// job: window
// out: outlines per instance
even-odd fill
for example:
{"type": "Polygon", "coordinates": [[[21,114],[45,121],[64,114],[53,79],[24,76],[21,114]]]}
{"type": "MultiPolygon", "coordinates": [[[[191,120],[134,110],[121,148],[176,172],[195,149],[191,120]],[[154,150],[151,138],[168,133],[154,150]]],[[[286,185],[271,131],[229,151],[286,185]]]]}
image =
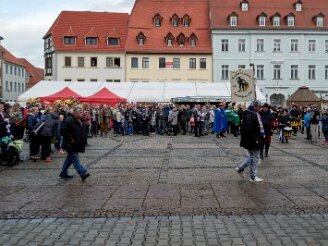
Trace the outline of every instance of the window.
{"type": "Polygon", "coordinates": [[[114,62],[112,61],[114,61],[113,57],[106,57],[106,67],[108,67],[112,68],[114,66],[114,62]]]}
{"type": "Polygon", "coordinates": [[[190,46],[196,46],[196,39],[194,38],[192,39],[190,39],[190,46]]]}
{"type": "Polygon", "coordinates": [[[19,66],[18,71],[18,76],[22,75],[21,74],[21,68],[19,66]]]}
{"type": "Polygon", "coordinates": [[[281,50],[281,40],[279,39],[275,39],[274,42],[273,52],[280,52],[281,50]]]}
{"type": "Polygon", "coordinates": [[[178,27],[179,20],[177,19],[179,18],[175,18],[175,20],[174,18],[172,22],[173,26],[174,27],[178,27]]]}
{"type": "Polygon", "coordinates": [[[47,76],[51,76],[52,74],[52,54],[46,54],[45,57],[45,71],[46,69],[45,74],[47,76]]]}
{"type": "Polygon", "coordinates": [[[221,76],[222,80],[228,80],[229,78],[229,66],[227,65],[222,65],[221,68],[222,68],[221,71],[221,76]]]}
{"type": "Polygon", "coordinates": [[[178,69],[180,68],[180,58],[173,58],[173,68],[178,69]]]}
{"type": "Polygon", "coordinates": [[[291,79],[293,80],[297,80],[298,78],[298,65],[291,65],[291,79]]]}
{"type": "Polygon", "coordinates": [[[75,43],[75,37],[71,36],[68,36],[64,37],[64,44],[67,45],[74,45],[75,43]]]}
{"type": "Polygon", "coordinates": [[[230,19],[230,26],[237,26],[237,16],[231,16],[230,19]]]}
{"type": "Polygon", "coordinates": [[[316,78],[316,66],[314,65],[309,65],[308,68],[308,79],[313,80],[317,79],[316,78]]]}
{"type": "Polygon", "coordinates": [[[84,67],[85,66],[84,63],[84,57],[78,57],[78,67],[84,67]]]}
{"type": "Polygon", "coordinates": [[[84,79],[77,79],[78,82],[84,82],[86,80],[84,79]]]}
{"type": "Polygon", "coordinates": [[[22,91],[21,90],[21,85],[22,84],[18,83],[18,92],[22,91]]]}
{"type": "Polygon", "coordinates": [[[323,27],[323,17],[317,17],[316,19],[316,23],[317,27],[323,27]]]}
{"type": "Polygon", "coordinates": [[[298,40],[296,39],[292,39],[291,42],[291,50],[289,51],[294,52],[298,52],[298,40]]]}
{"type": "Polygon", "coordinates": [[[172,46],[173,44],[173,39],[167,39],[167,44],[168,46],[172,46]]]}
{"type": "Polygon", "coordinates": [[[108,45],[111,46],[119,46],[119,38],[108,38],[108,45]]]}
{"type": "Polygon", "coordinates": [[[328,65],[325,65],[325,79],[328,80],[328,65]]]}
{"type": "Polygon", "coordinates": [[[91,64],[90,62],[91,67],[97,67],[97,57],[91,57],[91,64]]]}
{"type": "Polygon", "coordinates": [[[6,74],[8,74],[9,68],[8,64],[7,63],[5,67],[6,71],[6,74]]]}
{"type": "Polygon", "coordinates": [[[64,79],[65,82],[71,82],[73,80],[71,79],[64,79]]]}
{"type": "Polygon", "coordinates": [[[114,60],[114,67],[116,68],[120,68],[121,67],[120,64],[120,58],[119,57],[115,57],[114,60]]]}
{"type": "Polygon", "coordinates": [[[262,17],[259,17],[259,26],[265,26],[266,24],[266,18],[264,16],[260,16],[262,17]]]}
{"type": "Polygon", "coordinates": [[[273,19],[273,26],[280,26],[280,17],[278,16],[274,16],[273,19]]]}
{"type": "Polygon", "coordinates": [[[142,60],[142,68],[149,68],[149,57],[143,57],[142,60]]]}
{"type": "Polygon", "coordinates": [[[11,64],[10,66],[10,73],[12,76],[13,72],[13,68],[11,64]]]}
{"type": "Polygon", "coordinates": [[[65,57],[65,67],[71,67],[71,57],[65,57]]]}
{"type": "Polygon", "coordinates": [[[247,67],[244,65],[238,65],[238,69],[245,69],[247,67]]]}
{"type": "Polygon", "coordinates": [[[155,20],[155,27],[160,27],[161,25],[161,18],[157,17],[155,20]]]}
{"type": "Polygon", "coordinates": [[[273,68],[274,75],[274,79],[276,80],[280,80],[281,78],[281,65],[274,65],[274,70],[273,68]]]}
{"type": "Polygon", "coordinates": [[[239,39],[238,42],[238,51],[241,52],[245,52],[245,47],[246,49],[245,45],[245,41],[246,43],[245,39],[239,39]]]}
{"type": "Polygon", "coordinates": [[[11,81],[10,84],[10,92],[12,92],[13,86],[11,81]]]}
{"type": "Polygon", "coordinates": [[[26,70],[22,69],[22,77],[24,77],[25,71],[26,70]]]}
{"type": "Polygon", "coordinates": [[[316,40],[309,40],[308,47],[308,51],[311,52],[315,52],[316,50],[316,40]]]}
{"type": "Polygon", "coordinates": [[[97,37],[87,37],[86,40],[86,45],[97,45],[97,37]]]}
{"type": "Polygon", "coordinates": [[[5,86],[5,90],[8,91],[9,87],[8,89],[9,85],[8,87],[8,81],[6,81],[5,86]]]}
{"type": "Polygon", "coordinates": [[[200,58],[200,69],[206,69],[206,58],[200,58]]]}
{"type": "Polygon", "coordinates": [[[165,68],[166,66],[166,59],[162,57],[160,57],[159,60],[159,68],[165,68]]]}
{"type": "Polygon", "coordinates": [[[299,12],[302,11],[302,4],[300,3],[296,3],[295,8],[297,9],[295,10],[299,12]]]}
{"type": "Polygon", "coordinates": [[[97,79],[90,79],[90,82],[97,82],[97,79]]]}
{"type": "Polygon", "coordinates": [[[180,46],[184,46],[185,44],[186,38],[184,34],[182,32],[181,35],[180,33],[178,37],[177,37],[179,45],[180,46]]]}
{"type": "Polygon", "coordinates": [[[140,45],[144,45],[144,38],[139,38],[138,41],[139,46],[140,45]]]}
{"type": "Polygon", "coordinates": [[[328,53],[328,40],[325,40],[325,52],[328,53]]]}
{"type": "Polygon", "coordinates": [[[228,52],[229,50],[229,46],[228,39],[222,39],[221,42],[221,51],[224,52],[228,52]]]}
{"type": "Polygon", "coordinates": [[[264,65],[257,65],[257,70],[256,72],[258,81],[259,80],[263,80],[264,78],[264,65]]]}
{"type": "Polygon", "coordinates": [[[131,60],[131,68],[138,68],[138,57],[132,57],[131,60]]]}
{"type": "Polygon", "coordinates": [[[290,26],[294,26],[295,19],[294,16],[288,16],[287,21],[287,25],[290,26]]]}
{"type": "Polygon", "coordinates": [[[25,90],[25,86],[26,85],[22,84],[22,92],[26,91],[25,90]]]}
{"type": "Polygon", "coordinates": [[[184,25],[184,27],[189,27],[190,26],[190,22],[189,19],[184,19],[183,23],[184,25]]]}
{"type": "Polygon", "coordinates": [[[264,39],[257,39],[257,52],[264,52],[264,39]]]}
{"type": "Polygon", "coordinates": [[[189,58],[189,69],[196,69],[196,58],[189,58]]]}
{"type": "Polygon", "coordinates": [[[14,75],[17,75],[17,68],[18,67],[14,66],[14,75]]]}
{"type": "Polygon", "coordinates": [[[15,81],[14,86],[14,92],[17,92],[17,83],[15,81]]]}
{"type": "Polygon", "coordinates": [[[242,3],[242,11],[248,11],[248,4],[246,3],[242,3]]]}

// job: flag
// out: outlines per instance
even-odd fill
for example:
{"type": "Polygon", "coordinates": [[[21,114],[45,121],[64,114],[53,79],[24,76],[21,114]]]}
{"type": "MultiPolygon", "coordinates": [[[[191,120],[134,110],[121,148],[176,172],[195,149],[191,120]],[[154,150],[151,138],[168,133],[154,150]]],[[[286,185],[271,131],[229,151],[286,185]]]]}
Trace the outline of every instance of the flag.
{"type": "Polygon", "coordinates": [[[230,71],[231,93],[231,101],[234,102],[247,102],[255,99],[256,97],[256,89],[255,84],[254,73],[252,69],[239,69],[235,71],[230,71]]]}

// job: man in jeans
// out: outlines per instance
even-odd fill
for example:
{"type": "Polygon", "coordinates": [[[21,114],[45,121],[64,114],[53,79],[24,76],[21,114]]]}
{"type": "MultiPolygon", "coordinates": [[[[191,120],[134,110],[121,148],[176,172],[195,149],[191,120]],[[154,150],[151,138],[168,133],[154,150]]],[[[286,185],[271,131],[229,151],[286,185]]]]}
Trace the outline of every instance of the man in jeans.
{"type": "Polygon", "coordinates": [[[243,117],[241,131],[241,139],[240,146],[246,149],[247,153],[246,159],[235,169],[238,174],[243,177],[243,171],[250,165],[250,182],[262,182],[263,180],[257,176],[257,170],[259,162],[260,156],[260,150],[259,143],[261,136],[265,138],[263,126],[259,112],[261,108],[261,102],[257,100],[253,100],[247,110],[243,113],[243,117]]]}
{"type": "Polygon", "coordinates": [[[67,150],[67,157],[63,164],[62,170],[59,176],[62,178],[73,178],[73,176],[68,174],[68,169],[72,164],[80,176],[83,181],[91,175],[86,170],[80,163],[79,156],[79,152],[85,152],[85,137],[84,124],[81,119],[83,118],[82,113],[83,109],[79,106],[75,106],[72,113],[68,115],[66,119],[62,123],[60,132],[63,137],[63,149],[67,150]]]}

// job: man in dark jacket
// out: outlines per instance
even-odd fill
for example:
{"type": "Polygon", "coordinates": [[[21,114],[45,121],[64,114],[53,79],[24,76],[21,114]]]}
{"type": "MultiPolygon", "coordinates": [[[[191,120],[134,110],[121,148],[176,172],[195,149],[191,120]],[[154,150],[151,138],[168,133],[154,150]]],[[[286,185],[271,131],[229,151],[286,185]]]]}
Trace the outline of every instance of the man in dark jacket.
{"type": "Polygon", "coordinates": [[[242,176],[244,169],[250,166],[250,182],[262,182],[263,180],[257,176],[257,170],[259,162],[260,156],[260,148],[259,144],[261,139],[261,136],[265,138],[263,126],[259,112],[261,108],[261,102],[257,100],[253,100],[247,110],[244,111],[241,129],[241,139],[240,146],[246,149],[247,153],[247,157],[235,170],[242,176]]]}
{"type": "Polygon", "coordinates": [[[83,109],[79,106],[77,106],[73,109],[73,113],[67,116],[67,117],[62,123],[60,132],[63,137],[63,147],[67,152],[67,157],[63,165],[62,170],[59,177],[66,178],[74,178],[66,172],[72,163],[74,167],[78,173],[81,177],[82,181],[89,177],[90,175],[84,167],[80,164],[79,155],[78,153],[81,152],[81,153],[85,152],[85,139],[84,141],[85,136],[84,125],[82,121],[81,122],[82,117],[82,113],[83,109]]]}

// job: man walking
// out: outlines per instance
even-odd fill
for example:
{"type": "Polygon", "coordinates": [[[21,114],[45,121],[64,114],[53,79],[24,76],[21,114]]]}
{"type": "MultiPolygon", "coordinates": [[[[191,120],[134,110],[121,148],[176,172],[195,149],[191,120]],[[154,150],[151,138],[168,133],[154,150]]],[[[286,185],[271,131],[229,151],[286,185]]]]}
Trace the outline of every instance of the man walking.
{"type": "Polygon", "coordinates": [[[243,116],[241,131],[241,139],[240,146],[246,149],[247,153],[246,159],[235,169],[240,176],[242,176],[244,170],[250,165],[250,182],[262,182],[263,180],[257,176],[257,170],[259,162],[260,156],[260,151],[259,142],[261,138],[261,133],[265,138],[264,133],[263,126],[259,112],[261,108],[261,102],[257,100],[253,100],[247,110],[244,111],[243,116]]]}
{"type": "Polygon", "coordinates": [[[63,149],[67,150],[67,157],[63,164],[62,170],[59,176],[62,178],[73,178],[73,176],[68,174],[68,169],[72,164],[80,176],[83,181],[91,175],[86,170],[80,163],[79,156],[79,152],[85,152],[85,137],[84,124],[81,119],[82,119],[82,113],[83,109],[79,106],[75,106],[72,113],[64,120],[61,126],[61,134],[63,137],[63,149]]]}

